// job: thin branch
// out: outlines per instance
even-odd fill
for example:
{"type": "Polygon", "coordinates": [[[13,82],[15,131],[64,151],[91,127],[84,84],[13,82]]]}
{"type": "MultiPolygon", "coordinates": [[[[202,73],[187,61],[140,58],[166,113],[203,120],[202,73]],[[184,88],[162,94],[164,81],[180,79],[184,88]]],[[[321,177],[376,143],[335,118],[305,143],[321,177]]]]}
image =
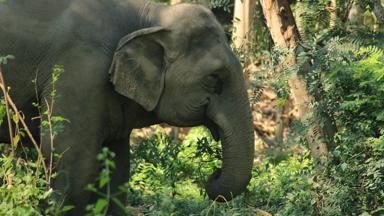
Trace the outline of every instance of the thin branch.
{"type": "Polygon", "coordinates": [[[10,106],[17,116],[25,131],[27,135],[31,141],[35,148],[38,153],[39,158],[40,158],[39,162],[41,162],[43,166],[44,172],[47,179],[46,179],[48,182],[48,172],[44,159],[43,155],[39,146],[33,136],[26,123],[21,115],[18,110],[17,107],[13,101],[10,97],[7,91],[5,91],[6,87],[4,83],[2,68],[0,66],[0,87],[3,91],[6,105],[10,105],[10,106]]]}
{"type": "Polygon", "coordinates": [[[7,103],[8,99],[8,90],[6,87],[4,78],[3,77],[2,70],[0,67],[0,87],[3,93],[5,101],[6,111],[8,126],[9,135],[11,143],[12,155],[13,157],[15,154],[15,150],[14,148],[15,144],[13,138],[13,129],[11,121],[10,111],[9,108],[9,104],[7,103]]]}

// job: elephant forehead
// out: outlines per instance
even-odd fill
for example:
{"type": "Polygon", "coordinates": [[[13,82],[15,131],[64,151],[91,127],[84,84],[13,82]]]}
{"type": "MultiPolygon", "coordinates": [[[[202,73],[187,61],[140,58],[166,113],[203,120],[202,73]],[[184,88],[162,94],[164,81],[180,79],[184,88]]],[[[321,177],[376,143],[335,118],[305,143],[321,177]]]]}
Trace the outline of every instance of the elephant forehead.
{"type": "Polygon", "coordinates": [[[204,25],[198,25],[192,26],[186,29],[182,27],[184,25],[180,25],[180,27],[176,27],[173,36],[175,37],[174,41],[182,41],[183,46],[189,51],[195,50],[197,52],[198,50],[201,51],[203,50],[212,52],[213,51],[218,52],[227,42],[224,31],[219,27],[208,23],[204,25]]]}
{"type": "Polygon", "coordinates": [[[192,4],[187,4],[178,4],[173,6],[169,8],[167,12],[161,17],[162,21],[167,27],[181,29],[185,34],[189,29],[194,32],[198,31],[199,32],[203,31],[206,32],[213,31],[217,31],[221,29],[221,26],[216,19],[212,12],[208,9],[200,5],[192,4]],[[178,28],[177,27],[182,27],[178,28]]]}
{"type": "Polygon", "coordinates": [[[184,17],[205,18],[207,18],[214,17],[211,11],[208,9],[200,5],[196,4],[183,3],[181,4],[177,4],[170,7],[168,12],[172,14],[173,17],[177,18],[184,17]]]}

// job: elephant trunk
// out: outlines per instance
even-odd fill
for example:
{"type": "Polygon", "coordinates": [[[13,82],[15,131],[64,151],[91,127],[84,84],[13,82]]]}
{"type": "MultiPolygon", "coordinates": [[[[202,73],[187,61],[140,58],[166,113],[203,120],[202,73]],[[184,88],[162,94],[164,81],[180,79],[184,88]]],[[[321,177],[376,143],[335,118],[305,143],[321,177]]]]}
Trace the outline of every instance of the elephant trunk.
{"type": "Polygon", "coordinates": [[[215,123],[218,128],[218,133],[222,143],[223,162],[222,169],[216,171],[210,176],[206,185],[206,190],[209,196],[212,200],[223,201],[228,201],[245,190],[251,178],[252,167],[254,156],[254,137],[252,117],[249,104],[245,90],[242,90],[240,97],[238,92],[236,97],[223,97],[224,99],[221,103],[219,102],[215,105],[211,105],[208,109],[208,117],[215,123]],[[232,101],[226,98],[235,98],[232,101]],[[231,103],[228,107],[228,100],[231,103]]]}

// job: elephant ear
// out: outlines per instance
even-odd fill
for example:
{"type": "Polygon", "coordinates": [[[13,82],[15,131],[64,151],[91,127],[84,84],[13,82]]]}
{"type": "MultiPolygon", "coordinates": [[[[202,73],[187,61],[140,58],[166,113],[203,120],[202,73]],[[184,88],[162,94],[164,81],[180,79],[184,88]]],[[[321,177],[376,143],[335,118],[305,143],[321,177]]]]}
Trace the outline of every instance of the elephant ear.
{"type": "Polygon", "coordinates": [[[136,31],[126,36],[121,39],[115,52],[110,70],[111,81],[114,85],[115,90],[120,94],[125,96],[135,101],[148,111],[154,110],[159,100],[164,88],[165,70],[165,49],[160,39],[162,35],[166,30],[161,27],[152,27],[136,31]]]}

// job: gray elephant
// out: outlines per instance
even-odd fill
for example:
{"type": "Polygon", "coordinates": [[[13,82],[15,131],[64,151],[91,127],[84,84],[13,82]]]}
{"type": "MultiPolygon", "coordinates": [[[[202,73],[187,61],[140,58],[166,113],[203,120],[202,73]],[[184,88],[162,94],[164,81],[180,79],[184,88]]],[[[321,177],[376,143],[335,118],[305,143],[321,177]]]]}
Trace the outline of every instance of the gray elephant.
{"type": "MultiPolygon", "coordinates": [[[[14,55],[16,59],[3,66],[5,81],[11,87],[10,94],[17,105],[23,112],[34,134],[40,140],[43,152],[46,156],[50,155],[49,137],[47,133],[39,133],[39,121],[30,119],[39,115],[36,109],[31,105],[36,99],[36,91],[43,110],[45,100],[50,100],[51,85],[50,80],[52,67],[57,64],[64,66],[65,71],[55,85],[58,96],[55,100],[54,114],[71,120],[55,140],[55,152],[63,155],[57,166],[58,177],[54,183],[54,189],[65,196],[67,202],[76,206],[73,214],[78,216],[91,197],[83,188],[97,176],[98,166],[96,155],[104,145],[117,153],[116,159],[117,169],[112,179],[113,190],[117,190],[116,186],[128,180],[129,166],[129,137],[132,129],[163,122],[174,126],[185,127],[204,125],[209,128],[214,137],[222,141],[223,159],[223,168],[212,174],[205,186],[209,198],[214,199],[221,195],[228,200],[244,191],[251,177],[254,152],[252,119],[241,67],[239,61],[229,46],[222,28],[209,10],[201,6],[189,4],[166,6],[145,0],[6,0],[0,7],[0,53],[14,55]],[[36,78],[36,85],[30,81],[36,78]]],[[[0,142],[8,141],[4,123],[0,135],[0,142]]]]}

